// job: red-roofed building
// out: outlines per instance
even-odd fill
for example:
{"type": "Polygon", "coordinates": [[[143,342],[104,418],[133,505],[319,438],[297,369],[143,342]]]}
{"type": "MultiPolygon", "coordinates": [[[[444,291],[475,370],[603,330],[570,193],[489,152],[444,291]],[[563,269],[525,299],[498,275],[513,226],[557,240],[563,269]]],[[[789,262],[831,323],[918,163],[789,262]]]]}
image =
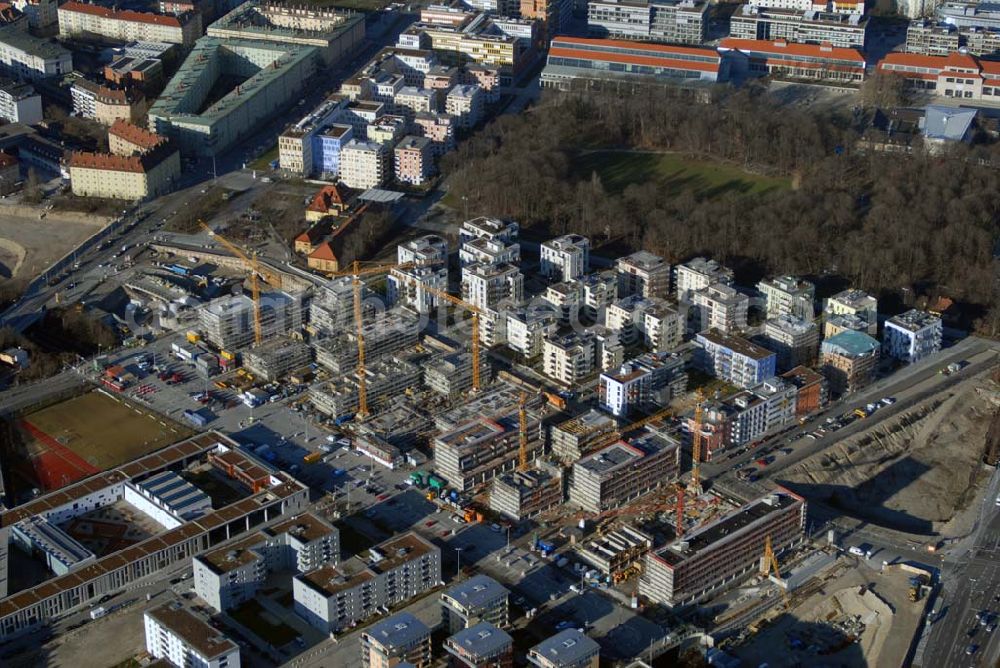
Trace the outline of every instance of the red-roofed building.
{"type": "Polygon", "coordinates": [[[932,92],[938,96],[969,100],[1000,100],[1000,62],[988,61],[980,61],[972,55],[956,52],[946,56],[933,56],[894,52],[889,54],[878,63],[878,72],[902,76],[912,87],[932,92]]]}
{"type": "Polygon", "coordinates": [[[68,163],[72,191],[76,196],[129,200],[142,200],[164,194],[172,190],[180,176],[180,154],[167,142],[142,155],[131,156],[97,153],[78,152],[71,154],[68,163]]]}
{"type": "Polygon", "coordinates": [[[106,125],[111,125],[117,120],[121,119],[136,122],[142,115],[144,97],[141,93],[112,88],[91,81],[81,76],[75,80],[70,89],[73,102],[73,113],[79,116],[92,119],[106,125]]]}
{"type": "Polygon", "coordinates": [[[835,47],[825,44],[818,45],[793,43],[782,40],[758,40],[725,38],[720,42],[719,50],[746,58],[746,67],[749,74],[757,76],[770,76],[778,78],[833,81],[844,83],[860,84],[864,80],[866,65],[864,56],[857,49],[835,47]]]}
{"type": "Polygon", "coordinates": [[[314,251],[319,243],[327,236],[330,230],[324,225],[316,225],[301,233],[294,241],[294,252],[307,255],[314,251]]]}
{"type": "Polygon", "coordinates": [[[347,207],[342,194],[337,185],[326,185],[314,197],[306,208],[305,215],[306,222],[316,222],[328,216],[336,216],[341,215],[346,211],[347,207]]]}
{"type": "Polygon", "coordinates": [[[124,41],[147,41],[173,43],[191,46],[202,33],[201,13],[193,12],[176,16],[126,10],[121,10],[69,0],[58,7],[59,33],[63,36],[73,36],[98,35],[124,41]]]}
{"type": "Polygon", "coordinates": [[[124,156],[140,155],[148,152],[167,141],[165,138],[119,118],[114,122],[108,132],[110,153],[117,155],[124,156]]]}
{"type": "Polygon", "coordinates": [[[546,65],[541,76],[542,86],[567,90],[574,80],[654,79],[658,81],[680,83],[725,81],[728,77],[728,64],[715,49],[695,47],[657,44],[617,40],[558,36],[552,40],[546,65]]]}
{"type": "Polygon", "coordinates": [[[307,264],[309,268],[324,272],[335,272],[339,271],[339,262],[332,244],[328,240],[319,244],[313,252],[308,255],[307,264]]]}

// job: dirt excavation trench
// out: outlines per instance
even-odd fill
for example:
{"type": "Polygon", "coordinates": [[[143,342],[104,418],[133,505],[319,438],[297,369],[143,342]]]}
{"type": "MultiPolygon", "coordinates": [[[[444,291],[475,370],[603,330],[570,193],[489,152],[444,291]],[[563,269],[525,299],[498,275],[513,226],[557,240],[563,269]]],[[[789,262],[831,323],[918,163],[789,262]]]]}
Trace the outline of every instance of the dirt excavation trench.
{"type": "Polygon", "coordinates": [[[959,516],[975,501],[980,485],[988,479],[991,469],[982,464],[988,428],[1000,402],[1000,385],[989,376],[973,378],[922,402],[905,412],[879,423],[875,428],[851,436],[825,451],[803,461],[780,476],[782,481],[811,500],[820,501],[849,515],[889,529],[925,536],[936,535],[951,537],[969,529],[959,516]]]}

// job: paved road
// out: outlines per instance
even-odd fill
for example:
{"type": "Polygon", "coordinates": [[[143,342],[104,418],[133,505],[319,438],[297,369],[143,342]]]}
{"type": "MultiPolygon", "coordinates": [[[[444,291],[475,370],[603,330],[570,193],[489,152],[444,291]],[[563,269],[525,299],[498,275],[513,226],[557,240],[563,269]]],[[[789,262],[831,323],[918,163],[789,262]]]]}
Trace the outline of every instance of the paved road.
{"type": "Polygon", "coordinates": [[[943,585],[939,603],[935,607],[941,612],[929,620],[931,624],[929,640],[920,659],[920,665],[929,667],[944,666],[994,666],[1000,657],[1000,633],[989,633],[985,627],[976,624],[975,615],[980,611],[1000,612],[1000,509],[994,503],[1000,487],[1000,475],[994,474],[983,500],[976,528],[966,545],[958,547],[943,564],[941,574],[943,585]],[[966,653],[971,644],[978,648],[972,655],[966,653]]]}
{"type": "Polygon", "coordinates": [[[848,436],[869,429],[875,424],[909,409],[916,403],[981,371],[996,363],[998,348],[997,343],[975,337],[969,337],[921,362],[901,369],[860,392],[832,405],[814,416],[804,425],[788,433],[786,437],[773,438],[763,446],[743,454],[729,457],[702,466],[703,479],[710,480],[739,496],[753,497],[762,494],[785,469],[834,445],[848,436]],[[894,405],[881,408],[866,420],[857,420],[845,427],[815,440],[805,438],[807,434],[819,428],[827,418],[839,416],[889,395],[898,399],[894,405]],[[735,466],[748,463],[761,457],[762,453],[772,450],[777,461],[757,472],[761,479],[754,484],[742,482],[736,478],[735,466]],[[969,363],[958,373],[947,376],[939,373],[944,366],[960,360],[969,363]],[[793,453],[786,455],[780,454],[779,447],[791,447],[793,453]]]}

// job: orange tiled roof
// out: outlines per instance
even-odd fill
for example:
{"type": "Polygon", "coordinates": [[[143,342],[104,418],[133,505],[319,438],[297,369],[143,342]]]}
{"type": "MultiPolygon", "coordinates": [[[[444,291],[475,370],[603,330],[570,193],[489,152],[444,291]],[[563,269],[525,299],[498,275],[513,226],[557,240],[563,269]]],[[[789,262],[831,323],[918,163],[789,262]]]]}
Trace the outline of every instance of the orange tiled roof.
{"type": "Polygon", "coordinates": [[[144,149],[151,149],[166,141],[166,139],[154,133],[121,119],[117,119],[112,125],[109,130],[109,135],[115,135],[126,141],[139,146],[144,149]]]}
{"type": "Polygon", "coordinates": [[[670,54],[678,54],[711,56],[719,58],[718,54],[714,49],[708,48],[671,45],[636,42],[621,40],[594,38],[587,38],[564,36],[558,36],[552,39],[552,47],[566,45],[600,46],[614,48],[623,48],[631,50],[644,51],[666,57],[670,54]]]}
{"type": "Polygon", "coordinates": [[[750,51],[768,54],[781,55],[785,54],[805,57],[855,61],[862,68],[865,63],[864,57],[857,49],[820,45],[791,43],[781,40],[756,40],[732,38],[721,39],[720,48],[750,51]]]}
{"type": "Polygon", "coordinates": [[[328,213],[333,206],[343,206],[344,202],[337,185],[328,185],[319,191],[307,207],[307,211],[322,213],[328,213]]]}
{"type": "Polygon", "coordinates": [[[110,8],[78,2],[71,0],[59,6],[59,12],[66,11],[88,14],[109,19],[115,19],[123,21],[154,24],[173,27],[180,27],[183,23],[175,16],[125,10],[118,11],[110,8]]]}
{"type": "Polygon", "coordinates": [[[328,242],[322,242],[308,257],[311,259],[337,261],[338,259],[331,244],[328,242]]]}
{"type": "Polygon", "coordinates": [[[146,169],[140,157],[136,156],[121,156],[109,154],[84,152],[73,152],[70,157],[70,167],[97,169],[138,173],[144,173],[146,169]]]}
{"type": "Polygon", "coordinates": [[[718,61],[713,63],[676,59],[672,59],[665,55],[637,56],[629,54],[620,54],[612,52],[598,52],[557,47],[553,44],[549,51],[550,55],[588,60],[598,60],[611,62],[659,67],[673,67],[677,69],[716,72],[721,68],[718,61]]]}
{"type": "Polygon", "coordinates": [[[879,63],[879,70],[886,64],[901,65],[934,69],[943,69],[947,67],[989,71],[1000,73],[1000,63],[992,64],[987,68],[982,65],[976,58],[968,54],[954,52],[946,56],[934,56],[897,52],[889,52],[879,63]]]}

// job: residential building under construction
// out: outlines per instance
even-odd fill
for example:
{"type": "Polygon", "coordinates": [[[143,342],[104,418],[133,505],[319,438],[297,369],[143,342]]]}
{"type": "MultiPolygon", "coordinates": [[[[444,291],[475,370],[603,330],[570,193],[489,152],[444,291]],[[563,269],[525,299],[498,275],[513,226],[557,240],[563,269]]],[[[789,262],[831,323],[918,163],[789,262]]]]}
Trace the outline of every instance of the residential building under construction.
{"type": "MultiPolygon", "coordinates": [[[[222,349],[233,351],[246,348],[255,341],[254,304],[252,297],[244,294],[224,297],[213,301],[198,310],[199,328],[206,340],[222,349]]],[[[260,294],[260,322],[263,338],[284,334],[301,324],[301,306],[298,300],[283,292],[269,292],[260,294]]]]}
{"type": "Polygon", "coordinates": [[[273,381],[310,363],[312,354],[311,348],[301,340],[294,339],[287,337],[277,337],[264,341],[261,345],[250,349],[243,354],[243,366],[258,379],[266,381],[273,381]]]}
{"type": "MultiPolygon", "coordinates": [[[[428,388],[446,397],[453,398],[471,388],[473,384],[473,366],[471,353],[465,352],[456,352],[429,361],[424,364],[424,381],[428,388]]],[[[487,355],[480,355],[480,376],[484,381],[489,378],[489,363],[487,355]]]]}
{"type": "Polygon", "coordinates": [[[550,436],[552,452],[555,457],[568,464],[575,462],[585,455],[607,442],[608,435],[613,433],[618,427],[617,421],[613,418],[604,413],[592,409],[587,412],[571,419],[552,426],[550,430],[550,436]]]}
{"type": "Polygon", "coordinates": [[[528,470],[505,473],[492,480],[489,497],[489,508],[494,511],[514,520],[519,521],[533,517],[563,503],[565,498],[564,481],[561,467],[543,462],[528,470]]]}
{"type": "Polygon", "coordinates": [[[610,576],[613,582],[617,583],[638,573],[640,569],[639,565],[653,545],[653,537],[628,525],[624,525],[619,528],[596,536],[576,548],[577,556],[584,562],[590,565],[606,576],[610,576]]]}
{"type": "Polygon", "coordinates": [[[768,536],[776,554],[798,543],[805,537],[807,506],[803,498],[783,488],[777,488],[774,492],[767,494],[655,551],[648,553],[645,560],[645,568],[639,583],[639,593],[651,601],[673,607],[691,604],[723,586],[758,568],[768,536]]]}
{"type": "MultiPolygon", "coordinates": [[[[416,315],[408,310],[394,309],[381,314],[378,318],[366,320],[363,326],[366,362],[370,363],[378,359],[414,345],[418,342],[419,332],[419,323],[416,315]]],[[[315,344],[317,363],[335,374],[348,374],[356,369],[358,361],[358,348],[356,331],[352,325],[342,336],[325,340],[315,344]]]]}
{"type": "MultiPolygon", "coordinates": [[[[514,411],[493,418],[479,417],[448,431],[439,434],[433,441],[434,459],[434,468],[452,487],[463,492],[487,483],[502,473],[517,468],[519,457],[520,435],[518,413],[515,405],[514,411]]],[[[544,448],[544,442],[540,410],[529,408],[527,412],[527,456],[529,461],[541,455],[544,448]]]]}
{"type": "MultiPolygon", "coordinates": [[[[421,374],[420,367],[406,360],[393,357],[379,361],[365,368],[367,402],[371,407],[404,393],[408,389],[419,385],[421,374]]],[[[356,373],[354,373],[310,389],[310,399],[317,410],[332,417],[339,417],[356,413],[359,409],[358,382],[356,373]]]]}
{"type": "Polygon", "coordinates": [[[588,512],[599,513],[622,506],[655,489],[676,480],[680,471],[680,449],[678,441],[672,437],[646,429],[643,434],[628,441],[618,441],[576,462],[573,467],[568,495],[571,502],[588,512]]]}

